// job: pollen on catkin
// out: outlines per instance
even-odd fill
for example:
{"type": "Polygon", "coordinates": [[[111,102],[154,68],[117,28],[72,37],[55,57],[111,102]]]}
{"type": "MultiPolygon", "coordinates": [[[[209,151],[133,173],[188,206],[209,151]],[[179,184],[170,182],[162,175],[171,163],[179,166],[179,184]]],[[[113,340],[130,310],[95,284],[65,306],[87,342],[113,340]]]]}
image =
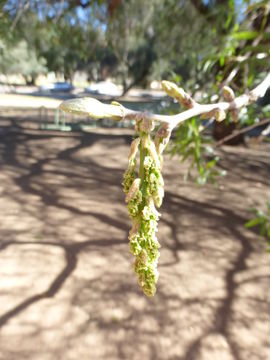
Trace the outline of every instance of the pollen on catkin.
{"type": "Polygon", "coordinates": [[[155,128],[152,120],[144,115],[136,119],[137,120],[135,129],[139,135],[131,144],[128,169],[125,171],[123,185],[129,214],[132,221],[132,227],[129,233],[130,251],[135,257],[134,270],[138,277],[138,282],[146,296],[154,296],[156,292],[156,285],[159,275],[157,268],[160,245],[156,236],[158,222],[160,215],[156,208],[161,206],[164,194],[164,184],[161,172],[161,165],[162,161],[161,156],[157,151],[154,143],[151,137],[151,131],[155,128]],[[136,155],[139,150],[140,154],[140,161],[138,174],[136,170],[136,155]]]}

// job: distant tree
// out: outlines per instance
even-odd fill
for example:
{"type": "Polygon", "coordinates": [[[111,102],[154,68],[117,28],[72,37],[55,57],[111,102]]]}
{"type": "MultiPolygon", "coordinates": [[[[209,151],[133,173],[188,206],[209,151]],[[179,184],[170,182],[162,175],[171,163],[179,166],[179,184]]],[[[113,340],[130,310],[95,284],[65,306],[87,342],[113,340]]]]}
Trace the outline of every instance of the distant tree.
{"type": "Polygon", "coordinates": [[[238,61],[243,58],[243,42],[247,42],[247,52],[264,50],[269,45],[260,39],[259,46],[255,45],[258,32],[262,37],[262,27],[269,23],[265,14],[268,1],[255,2],[248,6],[249,1],[221,0],[204,1],[200,0],[185,1],[167,0],[128,0],[79,0],[64,1],[38,0],[23,0],[19,2],[14,0],[7,0],[0,10],[0,32],[10,43],[10,38],[25,39],[31,48],[35,49],[37,55],[46,58],[48,70],[63,73],[67,79],[72,79],[76,70],[83,70],[89,72],[89,78],[102,79],[107,76],[115,76],[123,85],[125,91],[136,85],[146,86],[153,79],[158,80],[165,78],[174,80],[175,74],[188,89],[193,91],[195,84],[211,93],[210,84],[223,81],[236,68],[240,68],[238,79],[245,78],[245,86],[252,83],[252,76],[247,76],[247,64],[254,74],[259,65],[268,60],[244,55],[251,60],[238,61]],[[253,7],[252,16],[248,10],[253,7]]]}
{"type": "Polygon", "coordinates": [[[46,61],[44,58],[38,56],[34,49],[30,49],[26,41],[22,40],[14,46],[6,45],[2,42],[0,46],[0,50],[1,54],[0,59],[0,73],[9,75],[10,74],[21,74],[25,79],[26,83],[30,84],[34,83],[36,78],[39,74],[47,72],[46,61]]]}
{"type": "Polygon", "coordinates": [[[100,48],[104,47],[104,42],[102,39],[103,30],[95,22],[95,16],[89,8],[83,2],[54,1],[32,1],[28,2],[28,6],[24,6],[28,1],[22,1],[20,6],[18,2],[9,0],[0,12],[0,16],[4,17],[9,25],[4,27],[9,31],[2,34],[8,44],[10,41],[8,37],[9,33],[15,41],[25,40],[30,48],[36,52],[37,56],[46,60],[48,70],[63,74],[66,79],[72,81],[74,74],[77,70],[85,70],[93,73],[93,68],[99,68],[97,56],[101,53],[100,48]],[[78,8],[84,9],[82,13],[78,13],[78,8]]]}
{"type": "Polygon", "coordinates": [[[216,34],[213,33],[210,26],[203,16],[199,16],[193,5],[188,2],[181,2],[162,0],[150,0],[146,2],[141,0],[131,0],[127,2],[119,1],[113,11],[108,13],[108,21],[106,35],[109,45],[116,56],[119,64],[117,74],[121,78],[125,90],[137,84],[144,84],[148,82],[152,79],[159,79],[173,72],[180,72],[182,77],[187,78],[192,77],[199,61],[209,49],[216,34]]]}

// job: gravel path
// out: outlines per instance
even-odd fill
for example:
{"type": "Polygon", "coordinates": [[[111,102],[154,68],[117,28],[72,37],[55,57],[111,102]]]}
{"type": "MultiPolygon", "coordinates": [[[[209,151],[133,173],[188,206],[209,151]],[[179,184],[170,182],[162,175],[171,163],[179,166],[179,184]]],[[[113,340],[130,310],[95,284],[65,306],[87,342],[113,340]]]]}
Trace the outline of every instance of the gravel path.
{"type": "Polygon", "coordinates": [[[114,359],[181,360],[270,360],[270,300],[269,285],[270,255],[265,252],[264,245],[255,232],[245,229],[243,225],[250,216],[247,209],[254,206],[265,207],[265,201],[270,199],[269,148],[246,149],[226,147],[222,166],[229,169],[229,175],[216,186],[199,187],[183,181],[184,167],[175,159],[166,158],[164,169],[166,192],[158,236],[162,245],[159,269],[160,277],[157,294],[153,299],[146,298],[139,289],[132,268],[133,259],[129,252],[127,238],[130,224],[124,204],[124,195],[121,188],[122,175],[126,166],[131,134],[129,130],[96,130],[90,133],[67,133],[39,131],[34,123],[13,119],[1,118],[0,123],[0,308],[0,360],[88,360],[114,359]]]}
{"type": "Polygon", "coordinates": [[[46,97],[41,97],[28,95],[6,94],[0,94],[0,109],[4,108],[8,109],[12,107],[14,109],[19,108],[23,109],[24,108],[33,109],[43,107],[50,109],[54,109],[58,108],[58,107],[62,101],[57,99],[46,97]]]}

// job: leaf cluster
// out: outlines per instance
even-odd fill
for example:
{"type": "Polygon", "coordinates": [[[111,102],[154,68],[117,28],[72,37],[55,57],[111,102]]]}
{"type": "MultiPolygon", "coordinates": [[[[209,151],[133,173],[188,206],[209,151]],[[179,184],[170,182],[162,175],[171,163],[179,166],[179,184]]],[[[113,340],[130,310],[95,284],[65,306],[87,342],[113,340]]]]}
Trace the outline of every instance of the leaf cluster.
{"type": "Polygon", "coordinates": [[[184,162],[188,159],[188,170],[185,178],[195,179],[196,183],[200,185],[204,185],[207,182],[215,183],[218,176],[223,176],[227,173],[218,169],[217,165],[219,158],[211,145],[212,144],[212,140],[210,136],[202,136],[200,132],[201,121],[195,118],[192,118],[180,126],[177,130],[175,134],[173,143],[169,150],[170,155],[180,155],[180,161],[184,162]]]}
{"type": "Polygon", "coordinates": [[[261,237],[265,237],[269,246],[268,250],[270,253],[270,202],[267,202],[266,207],[267,205],[267,207],[266,211],[263,211],[256,208],[254,208],[250,210],[254,215],[252,219],[245,223],[245,227],[247,228],[251,228],[255,227],[259,229],[259,234],[261,237]]]}

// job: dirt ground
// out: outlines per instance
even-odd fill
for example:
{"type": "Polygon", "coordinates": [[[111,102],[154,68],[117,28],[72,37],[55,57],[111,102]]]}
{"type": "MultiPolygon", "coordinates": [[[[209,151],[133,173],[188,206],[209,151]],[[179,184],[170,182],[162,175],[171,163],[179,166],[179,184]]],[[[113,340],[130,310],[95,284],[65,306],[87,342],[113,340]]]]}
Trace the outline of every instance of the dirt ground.
{"type": "Polygon", "coordinates": [[[90,132],[59,132],[39,131],[35,122],[1,117],[0,123],[0,360],[91,360],[110,359],[183,360],[270,360],[270,295],[269,291],[270,269],[270,254],[265,252],[264,244],[253,231],[245,229],[244,224],[250,216],[247,209],[255,206],[264,208],[266,199],[270,199],[270,167],[269,146],[254,149],[226,147],[223,151],[223,167],[228,169],[228,176],[220,181],[218,186],[198,187],[182,180],[186,168],[176,159],[166,157],[164,167],[166,190],[158,236],[162,246],[159,266],[160,276],[157,293],[154,298],[146,298],[139,289],[132,267],[133,260],[129,250],[127,238],[130,224],[121,187],[122,176],[126,166],[131,134],[130,130],[116,129],[97,129],[90,132]]]}

